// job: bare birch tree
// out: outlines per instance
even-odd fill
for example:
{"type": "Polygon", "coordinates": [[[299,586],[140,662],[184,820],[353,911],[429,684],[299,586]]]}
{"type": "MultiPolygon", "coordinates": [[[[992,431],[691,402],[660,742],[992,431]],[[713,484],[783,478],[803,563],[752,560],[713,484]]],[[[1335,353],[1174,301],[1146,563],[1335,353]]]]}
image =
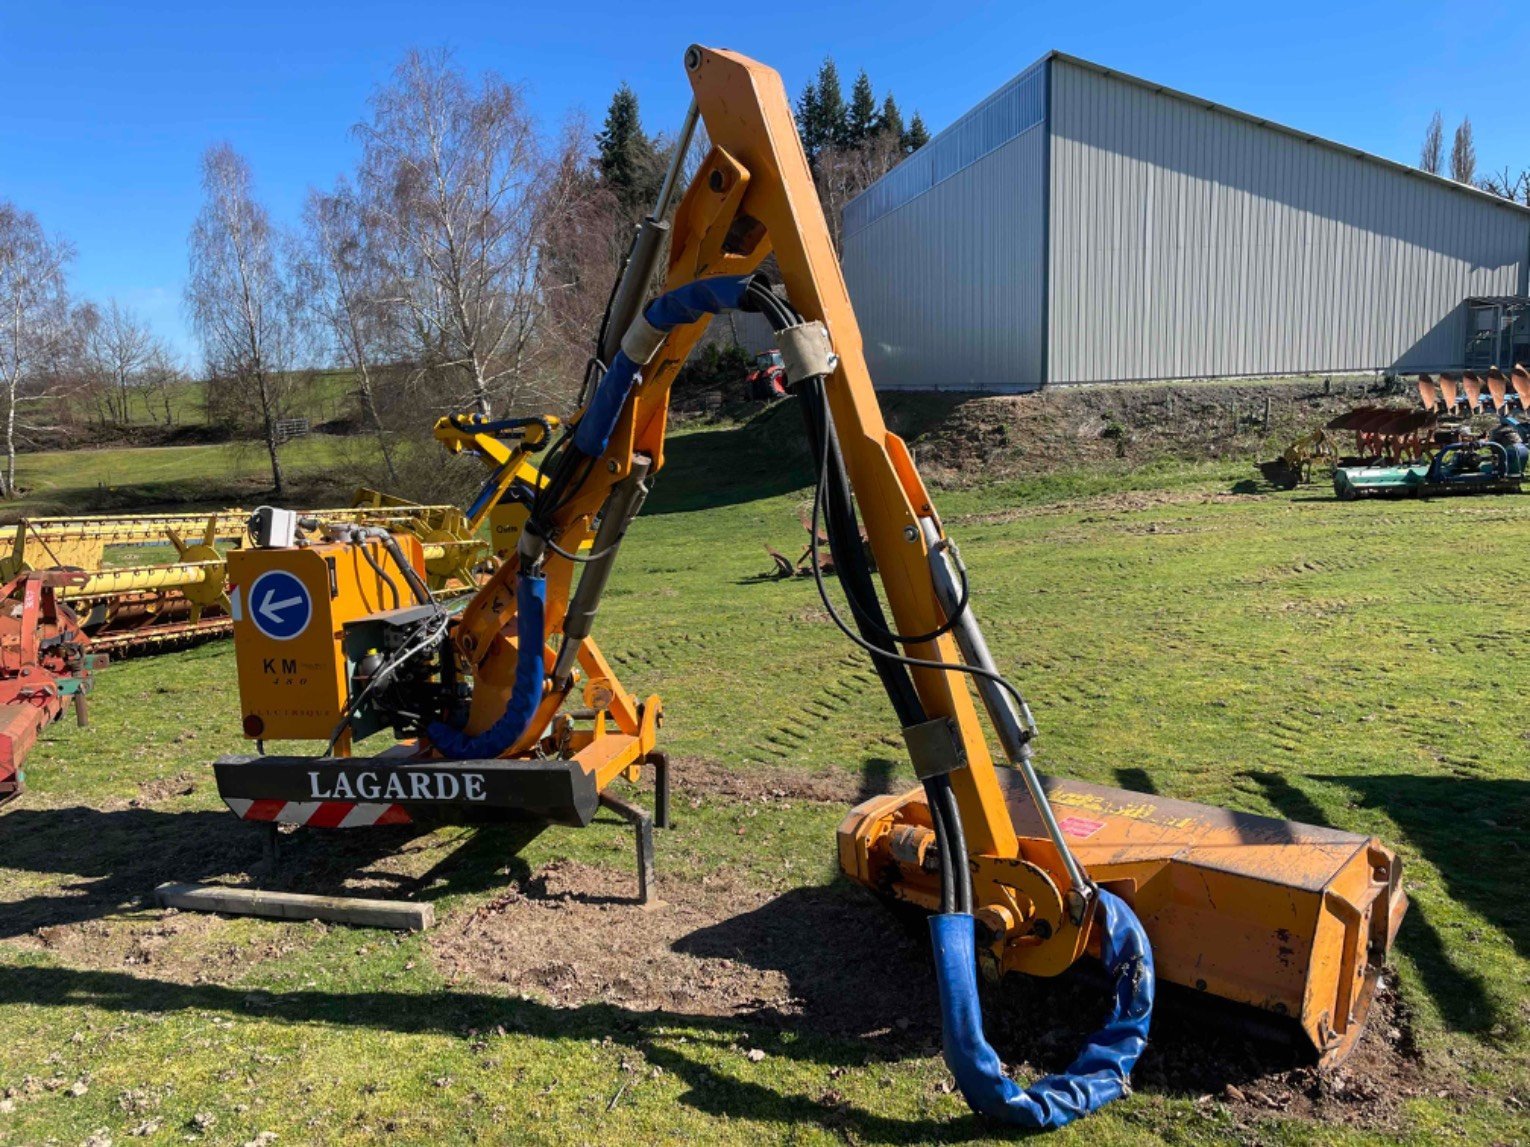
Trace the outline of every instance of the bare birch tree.
{"type": "Polygon", "coordinates": [[[878,132],[854,146],[826,145],[819,151],[815,173],[815,182],[836,251],[842,250],[843,210],[847,203],[900,163],[905,157],[898,137],[890,132],[878,132]]]}
{"type": "Polygon", "coordinates": [[[131,310],[111,300],[104,309],[85,303],[76,328],[83,340],[79,348],[87,381],[99,394],[111,421],[124,425],[131,420],[131,401],[134,390],[143,384],[145,371],[163,348],[150,327],[131,310]]]}
{"type": "Polygon", "coordinates": [[[190,274],[186,291],[187,307],[206,362],[210,384],[221,382],[237,387],[241,397],[253,396],[258,402],[258,414],[271,465],[274,492],[280,496],[285,489],[277,429],[297,352],[298,331],[279,256],[278,243],[265,208],[254,199],[250,168],[246,160],[227,143],[211,146],[202,159],[205,202],[190,233],[190,274]]]}
{"type": "Polygon", "coordinates": [[[390,83],[372,97],[373,120],[356,128],[363,145],[361,187],[376,228],[377,249],[384,258],[397,328],[409,337],[412,360],[433,380],[451,387],[447,402],[466,400],[485,415],[497,400],[513,404],[524,382],[536,310],[537,228],[548,165],[533,120],[518,90],[491,73],[474,86],[454,67],[447,52],[412,52],[397,69],[390,83]]]}
{"type": "Polygon", "coordinates": [[[0,478],[0,496],[13,497],[16,492],[16,457],[19,406],[43,397],[65,342],[69,325],[66,269],[75,252],[68,242],[58,237],[49,238],[34,215],[0,199],[0,400],[3,404],[4,436],[6,457],[4,473],[0,478]]]}
{"type": "MultiPolygon", "coordinates": [[[[559,152],[542,199],[537,270],[538,305],[534,346],[535,366],[541,378],[560,377],[572,383],[581,378],[592,355],[597,332],[614,282],[631,241],[632,227],[627,209],[586,159],[588,128],[576,118],[565,126],[559,152]]],[[[578,392],[571,387],[564,394],[552,395],[554,408],[572,404],[578,392]]]]}
{"type": "Polygon", "coordinates": [[[156,417],[154,405],[157,401],[162,409],[164,425],[168,428],[174,425],[173,411],[171,398],[174,391],[186,385],[187,376],[173,351],[161,340],[156,339],[154,350],[141,372],[139,390],[142,396],[146,412],[151,422],[156,417]]]}
{"type": "Polygon", "coordinates": [[[303,243],[296,262],[296,281],[304,304],[317,320],[332,351],[353,372],[362,415],[376,438],[390,479],[397,482],[399,476],[388,437],[376,404],[377,368],[384,358],[388,332],[382,278],[368,218],[350,185],[342,179],[332,193],[310,190],[305,204],[303,243]]]}

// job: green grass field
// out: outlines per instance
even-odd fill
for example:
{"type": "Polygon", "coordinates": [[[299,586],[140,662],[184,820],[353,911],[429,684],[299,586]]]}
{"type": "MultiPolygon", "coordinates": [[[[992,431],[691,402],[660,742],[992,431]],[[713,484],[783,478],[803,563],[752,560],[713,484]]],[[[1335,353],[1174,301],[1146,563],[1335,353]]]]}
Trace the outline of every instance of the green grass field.
{"type": "MultiPolygon", "coordinates": [[[[631,837],[613,821],[526,838],[501,830],[294,836],[278,874],[264,869],[259,836],[220,808],[207,762],[239,747],[232,649],[226,643],[113,666],[100,677],[90,727],[56,726],[28,762],[30,791],[0,817],[0,1143],[82,1143],[95,1134],[154,1142],[428,1142],[966,1143],[1012,1138],[967,1113],[935,1050],[931,981],[920,949],[877,902],[836,878],[833,829],[856,792],[912,783],[895,724],[867,666],[829,624],[809,580],[770,581],[763,544],[800,549],[801,457],[735,428],[680,433],[646,514],[633,528],[596,633],[630,691],[665,697],[664,744],[677,763],[677,826],[657,839],[662,910],[631,906],[631,837]],[[441,923],[425,936],[161,913],[146,902],[159,881],[252,879],[305,891],[365,891],[432,901],[441,923]]],[[[1049,772],[1378,835],[1401,853],[1412,904],[1387,975],[1389,1008],[1346,1075],[1303,1090],[1280,1051],[1166,1009],[1131,1096],[1057,1137],[1085,1143],[1523,1142],[1530,1087],[1530,913],[1523,890],[1530,836],[1523,565],[1530,542],[1530,504],[1517,498],[1340,505],[1322,488],[1281,495],[1231,495],[1245,468],[1170,466],[1071,474],[937,496],[973,573],[975,606],[999,660],[1027,690],[1042,728],[1041,764],[1049,772]]],[[[1022,1004],[990,1029],[1024,1077],[1065,1065],[1074,1047],[1038,1033],[1087,1030],[1095,997],[1016,988],[1022,1004]]]]}
{"type": "MultiPolygon", "coordinates": [[[[130,426],[161,426],[165,421],[166,398],[168,398],[169,420],[173,426],[206,426],[206,382],[193,379],[172,385],[164,398],[158,393],[135,393],[129,402],[128,421],[130,426]]],[[[290,403],[289,416],[308,418],[315,424],[347,415],[353,407],[354,373],[344,369],[331,369],[300,376],[302,383],[298,393],[290,403]]],[[[46,398],[42,408],[54,416],[79,402],[72,395],[46,398]]]]}
{"type": "MultiPolygon", "coordinates": [[[[128,512],[136,508],[178,506],[223,507],[269,491],[271,483],[270,461],[263,444],[255,442],[225,444],[35,452],[17,456],[17,482],[24,496],[0,504],[0,509],[12,518],[18,515],[40,516],[100,512],[128,512]]],[[[342,457],[347,440],[322,435],[311,435],[282,445],[280,455],[289,481],[300,485],[342,457]]]]}

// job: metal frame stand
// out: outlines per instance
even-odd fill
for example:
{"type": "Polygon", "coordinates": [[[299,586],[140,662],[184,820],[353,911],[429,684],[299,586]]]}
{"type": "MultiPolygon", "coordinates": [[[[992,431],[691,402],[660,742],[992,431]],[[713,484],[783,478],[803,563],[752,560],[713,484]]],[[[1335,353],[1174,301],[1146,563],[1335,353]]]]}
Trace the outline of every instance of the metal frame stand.
{"type": "Polygon", "coordinates": [[[613,812],[635,828],[638,888],[637,902],[644,906],[657,906],[660,902],[653,895],[655,880],[655,855],[653,833],[655,826],[664,829],[670,828],[670,778],[667,757],[661,753],[653,753],[646,759],[655,769],[655,813],[651,816],[647,811],[616,796],[608,790],[601,792],[599,799],[601,806],[613,812]]]}

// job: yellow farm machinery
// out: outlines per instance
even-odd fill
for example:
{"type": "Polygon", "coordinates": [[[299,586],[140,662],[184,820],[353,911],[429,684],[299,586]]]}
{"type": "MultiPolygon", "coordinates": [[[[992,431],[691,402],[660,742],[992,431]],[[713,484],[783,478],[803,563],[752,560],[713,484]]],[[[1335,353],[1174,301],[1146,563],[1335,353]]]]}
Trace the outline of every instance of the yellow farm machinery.
{"type": "MultiPolygon", "coordinates": [[[[1123,1094],[1145,1040],[1160,980],[1286,1018],[1327,1064],[1354,1049],[1406,904],[1396,855],[1374,838],[1038,775],[1031,709],[997,667],[973,611],[968,570],[904,444],[884,423],[837,258],[780,76],[736,52],[693,46],[684,55],[694,99],[652,214],[641,224],[595,345],[601,369],[572,420],[459,417],[436,426],[447,449],[477,454],[491,472],[467,520],[501,511],[503,560],[460,612],[446,608],[430,585],[420,537],[359,522],[307,543],[277,514],[227,560],[243,726],[256,751],[216,761],[218,792],[236,816],[256,824],[356,829],[385,824],[516,820],[586,827],[603,805],[638,825],[641,896],[653,865],[652,829],[669,815],[659,698],[628,691],[592,636],[599,606],[627,533],[663,465],[671,384],[715,314],[754,312],[772,325],[816,465],[807,564],[828,615],[874,666],[909,754],[914,784],[846,811],[835,845],[843,874],[884,898],[929,911],[947,1065],[974,1110],[1029,1129],[1060,1126],[1123,1094]],[[983,1032],[976,982],[1014,972],[1050,977],[1090,958],[1102,962],[1113,983],[1106,1022],[1067,1071],[1022,1088],[1007,1076],[983,1032]],[[660,787],[653,818],[618,794],[653,764],[660,787]],[[679,165],[702,123],[710,149],[683,190],[679,165]],[[264,754],[267,739],[313,743],[308,755],[264,754]],[[819,558],[825,545],[834,555],[839,591],[832,595],[819,558]],[[781,280],[759,273],[769,254],[781,280]],[[643,301],[662,270],[662,291],[643,301]]],[[[769,703],[767,687],[744,703],[769,703]]]]}
{"type": "MultiPolygon", "coordinates": [[[[227,553],[249,545],[249,511],[231,509],[218,512],[24,518],[14,525],[9,555],[0,559],[0,582],[34,571],[61,571],[73,574],[52,591],[75,612],[96,650],[138,653],[231,631],[227,553]]],[[[491,543],[476,536],[461,509],[448,505],[419,505],[363,488],[350,507],[304,511],[300,516],[306,523],[378,526],[407,533],[421,541],[425,575],[436,592],[460,591],[475,587],[493,558],[491,543]]]]}

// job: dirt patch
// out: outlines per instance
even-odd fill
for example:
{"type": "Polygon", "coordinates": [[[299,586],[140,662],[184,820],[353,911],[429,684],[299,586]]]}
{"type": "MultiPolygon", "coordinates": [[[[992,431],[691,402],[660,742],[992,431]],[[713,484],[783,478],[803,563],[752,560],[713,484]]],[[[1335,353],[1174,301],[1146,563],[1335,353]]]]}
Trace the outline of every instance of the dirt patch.
{"type": "Polygon", "coordinates": [[[1168,458],[1195,460],[1257,457],[1278,442],[1280,446],[1364,402],[1415,406],[1412,394],[1396,384],[1311,380],[1294,382],[1085,386],[1044,390],[1031,394],[974,398],[956,405],[938,424],[912,441],[925,478],[943,487],[964,487],[1001,478],[1023,477],[1118,460],[1133,464],[1168,458]]]}
{"type": "MultiPolygon", "coordinates": [[[[1404,1126],[1403,1105],[1414,1097],[1467,1098],[1474,1090],[1451,1066],[1425,1057],[1415,1040],[1411,1013],[1392,988],[1389,971],[1373,1003],[1366,1031],[1350,1058],[1339,1068],[1319,1073],[1295,1029],[1248,1009],[1222,1003],[1171,985],[1160,985],[1149,1044],[1133,1075],[1134,1088],[1192,1098],[1204,1110],[1223,1110],[1241,1132],[1275,1118],[1353,1126],[1378,1131],[1404,1126]]],[[[1092,1027],[1103,1018],[1107,987],[1098,969],[1084,968],[1053,981],[1013,977],[984,1000],[987,1035],[1021,1081],[1065,1068],[1092,1027]]]]}
{"type": "Polygon", "coordinates": [[[699,880],[661,879],[659,893],[667,903],[649,910],[610,893],[622,878],[572,861],[550,866],[484,906],[450,921],[432,937],[436,962],[447,978],[498,982],[566,1008],[600,1002],[639,1011],[660,1010],[698,1016],[735,1016],[827,1034],[866,1037],[903,1037],[916,1030],[927,1041],[939,1027],[932,993],[922,990],[932,979],[926,951],[898,920],[861,889],[840,884],[774,894],[724,874],[699,880]]]}
{"type": "Polygon", "coordinates": [[[894,778],[867,780],[842,770],[825,769],[810,773],[801,768],[752,763],[747,769],[736,769],[702,757],[678,757],[671,760],[672,785],[678,799],[713,796],[746,803],[801,801],[850,805],[873,795],[911,789],[915,786],[910,777],[900,788],[894,778]]]}
{"type": "Polygon", "coordinates": [[[191,795],[196,792],[196,782],[205,775],[206,769],[198,771],[183,771],[170,777],[157,778],[140,784],[138,796],[127,803],[128,807],[139,808],[151,806],[174,798],[191,795]]]}
{"type": "Polygon", "coordinates": [[[301,925],[275,933],[257,943],[235,945],[219,941],[225,922],[217,916],[170,911],[157,917],[128,920],[91,920],[68,924],[47,925],[11,942],[18,948],[47,952],[69,966],[101,969],[126,968],[157,979],[184,984],[219,981],[231,968],[247,966],[288,955],[307,946],[316,926],[301,925]]]}

